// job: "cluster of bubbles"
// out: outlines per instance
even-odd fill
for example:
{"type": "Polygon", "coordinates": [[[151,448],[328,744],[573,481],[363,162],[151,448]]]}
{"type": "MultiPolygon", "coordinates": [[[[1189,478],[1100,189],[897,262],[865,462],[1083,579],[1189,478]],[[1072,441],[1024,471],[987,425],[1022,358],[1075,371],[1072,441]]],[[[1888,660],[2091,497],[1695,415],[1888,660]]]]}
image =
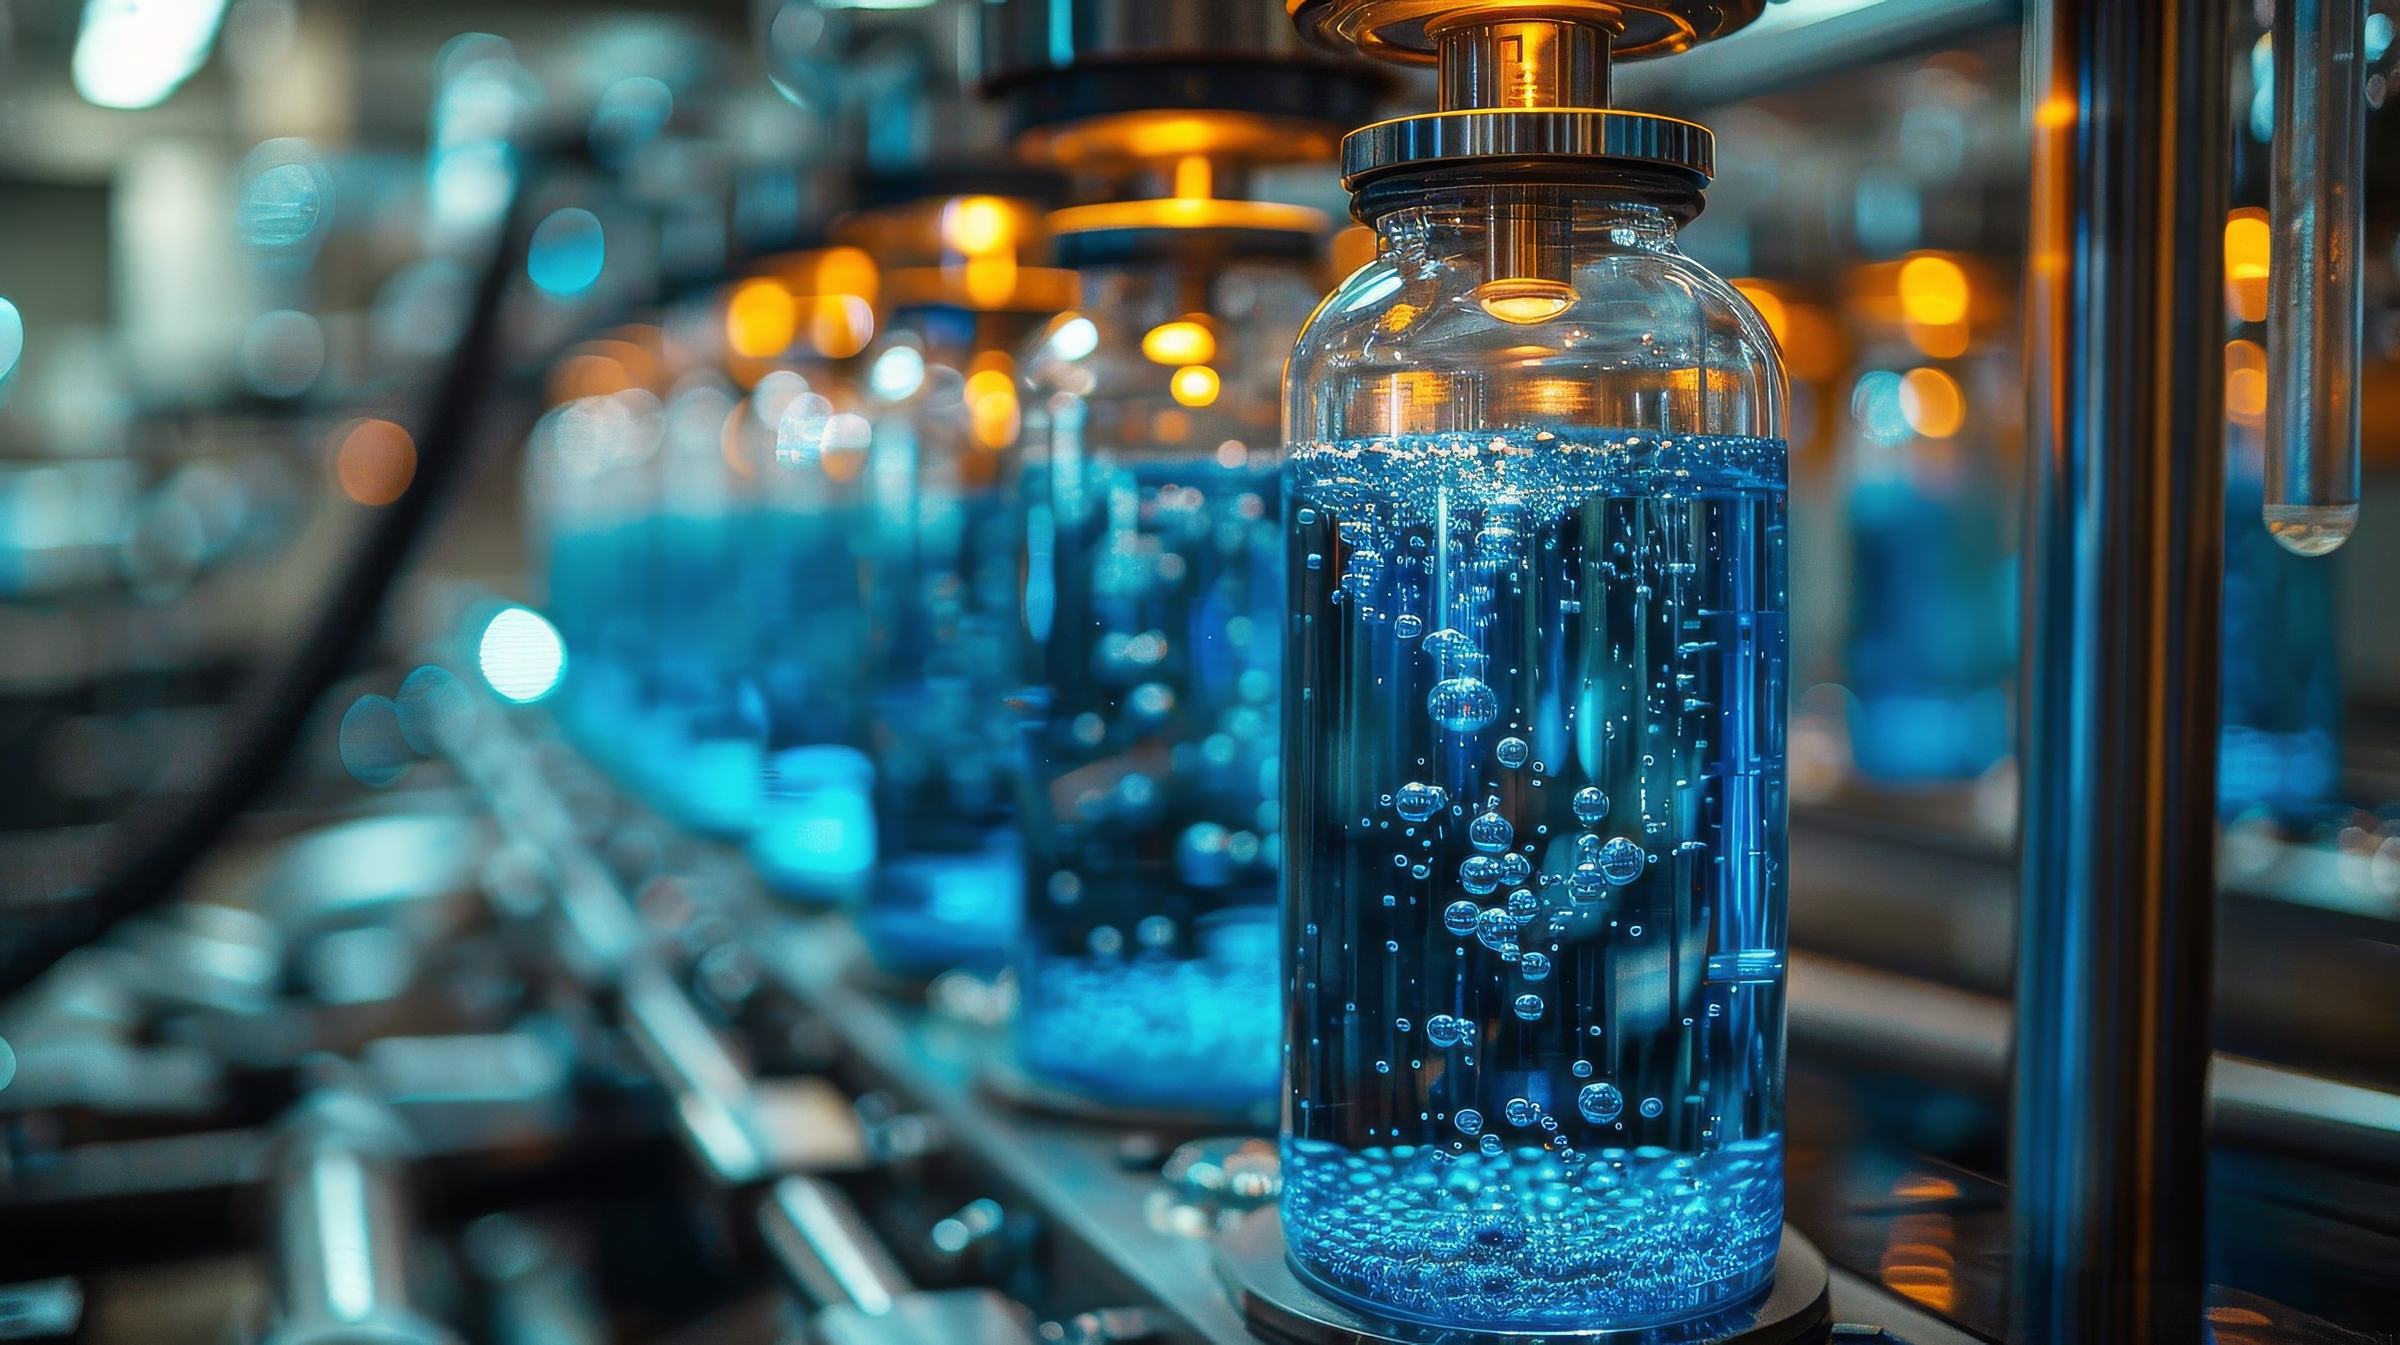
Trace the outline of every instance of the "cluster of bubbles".
{"type": "MultiPolygon", "coordinates": [[[[1485,1129],[1484,1117],[1464,1109],[1452,1118],[1461,1131],[1483,1132],[1478,1147],[1457,1155],[1437,1146],[1397,1146],[1352,1152],[1320,1141],[1288,1139],[1284,1152],[1285,1220],[1311,1250],[1305,1269],[1340,1292],[1370,1300],[1399,1315],[1466,1327],[1509,1329],[1635,1328],[1687,1318],[1746,1298],[1770,1275],[1781,1226],[1782,1165],[1779,1140],[1743,1141],[1694,1156],[1657,1147],[1605,1148],[1574,1162],[1529,1144],[1512,1147],[1485,1129]]],[[[1550,1117],[1528,1098],[1506,1103],[1508,1123],[1537,1131],[1550,1117]]]]}

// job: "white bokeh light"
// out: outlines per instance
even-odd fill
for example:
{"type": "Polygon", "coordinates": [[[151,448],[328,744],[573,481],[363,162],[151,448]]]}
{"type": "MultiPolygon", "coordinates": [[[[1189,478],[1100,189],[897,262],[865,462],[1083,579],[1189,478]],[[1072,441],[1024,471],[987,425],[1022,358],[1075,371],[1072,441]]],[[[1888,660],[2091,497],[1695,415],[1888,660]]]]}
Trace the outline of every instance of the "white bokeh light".
{"type": "Polygon", "coordinates": [[[149,107],[163,101],[201,66],[215,38],[226,0],[89,0],[84,9],[72,64],[74,86],[85,99],[101,107],[127,109],[149,107]]]}
{"type": "Polygon", "coordinates": [[[482,632],[478,650],[478,666],[485,680],[495,692],[510,701],[521,704],[536,702],[554,690],[562,679],[567,654],[557,629],[539,614],[523,607],[509,607],[496,614],[482,632]]]}

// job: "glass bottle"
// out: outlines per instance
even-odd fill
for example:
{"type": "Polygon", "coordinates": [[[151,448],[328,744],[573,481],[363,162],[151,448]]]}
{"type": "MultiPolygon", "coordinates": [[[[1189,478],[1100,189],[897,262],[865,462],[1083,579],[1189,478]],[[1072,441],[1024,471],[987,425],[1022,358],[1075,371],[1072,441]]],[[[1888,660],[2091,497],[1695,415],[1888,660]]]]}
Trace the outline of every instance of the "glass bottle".
{"type": "Polygon", "coordinates": [[[873,689],[866,706],[870,753],[874,759],[879,870],[859,925],[879,965],[896,974],[926,976],[956,965],[996,974],[1003,966],[1022,903],[1021,861],[1012,817],[1018,749],[1015,718],[1004,702],[1028,677],[1017,615],[1021,532],[1015,520],[1020,399],[1014,354],[1052,314],[1075,301],[1073,274],[1037,263],[1047,249],[1039,192],[1055,190],[1052,178],[1019,170],[954,169],[910,179],[942,186],[938,193],[869,212],[840,231],[885,258],[886,327],[862,357],[863,411],[870,423],[855,540],[868,597],[873,689]]]}
{"type": "Polygon", "coordinates": [[[1631,4],[1620,32],[1478,9],[1379,31],[1369,0],[1312,0],[1295,11],[1304,32],[1440,55],[1445,113],[1360,130],[1344,148],[1346,177],[1383,250],[1318,309],[1290,361],[1286,409],[1288,576],[1284,933],[1289,1003],[1283,1226],[1295,1266],[1319,1287],[1388,1318],[1487,1331],[1635,1329],[1712,1315],[1760,1294],[1773,1277],[1782,1211],[1786,656],[1784,370],[1764,320],[1732,288],[1677,252],[1676,228],[1697,213],[1710,156],[1700,127],[1604,110],[1607,56],[1742,20],[1735,7],[1631,4]],[[1512,141],[1544,152],[1501,159],[1477,151],[1512,141]]]}
{"type": "MultiPolygon", "coordinates": [[[[867,602],[858,552],[865,461],[872,429],[848,380],[822,362],[764,372],[723,433],[755,479],[756,503],[749,527],[745,597],[760,618],[754,656],[773,750],[761,780],[762,797],[746,851],[754,869],[771,891],[804,901],[846,903],[862,899],[877,851],[864,706],[870,670],[867,602]]],[[[855,354],[855,345],[835,344],[838,355],[855,354]]]]}
{"type": "Polygon", "coordinates": [[[1028,773],[1019,810],[1026,852],[1027,908],[1020,953],[1019,1064],[1036,1080],[1104,1103],[1262,1121],[1271,1114],[1280,1075],[1275,939],[1277,732],[1283,598],[1276,428],[1283,357],[1323,289],[1311,262],[1327,222],[1316,210],[1237,199],[1228,167],[1195,155],[1157,175],[1178,195],[1077,207],[1054,216],[1062,258],[1080,262],[1084,307],[1055,321],[1028,357],[1024,622],[1040,663],[1039,702],[1026,728],[1028,773]]]}

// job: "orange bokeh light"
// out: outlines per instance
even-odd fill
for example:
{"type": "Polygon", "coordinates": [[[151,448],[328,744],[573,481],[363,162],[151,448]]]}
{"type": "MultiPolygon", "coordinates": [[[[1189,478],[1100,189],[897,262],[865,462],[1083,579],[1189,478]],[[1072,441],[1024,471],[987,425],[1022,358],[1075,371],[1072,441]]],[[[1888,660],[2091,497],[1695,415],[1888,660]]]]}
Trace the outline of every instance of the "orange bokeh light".
{"type": "Polygon", "coordinates": [[[1956,434],[1963,424],[1966,411],[1965,397],[1960,385],[1947,373],[1929,366],[1909,370],[1903,377],[1900,392],[1900,404],[1904,419],[1913,431],[1928,439],[1944,439],[1956,434]]]}
{"type": "Polygon", "coordinates": [[[405,429],[392,421],[371,418],[350,422],[339,439],[334,462],[336,479],[345,496],[361,505],[382,506],[397,500],[412,482],[416,464],[416,453],[412,438],[405,429]]]}
{"type": "Polygon", "coordinates": [[[2268,305],[2272,235],[2267,211],[2252,207],[2231,211],[2224,230],[2224,259],[2228,309],[2240,322],[2253,323],[2265,321],[2268,305]]]}
{"type": "Polygon", "coordinates": [[[866,300],[854,294],[826,294],[813,299],[810,326],[811,343],[820,354],[828,358],[846,358],[858,354],[872,338],[875,327],[873,310],[866,300]]]}
{"type": "Polygon", "coordinates": [[[1779,347],[1788,347],[1790,340],[1788,311],[1781,297],[1759,282],[1743,279],[1732,281],[1734,288],[1758,310],[1779,347]]]}
{"type": "Polygon", "coordinates": [[[2227,343],[2225,350],[2225,407],[2228,417],[2239,424],[2254,426],[2263,422],[2267,404],[2266,355],[2262,345],[2254,341],[2238,339],[2227,343]]]}
{"type": "Polygon", "coordinates": [[[726,304],[726,331],[728,344],[736,354],[750,358],[765,358],[779,354],[790,346],[798,331],[798,306],[789,292],[776,280],[762,278],[746,281],[734,289],[726,304]]]}

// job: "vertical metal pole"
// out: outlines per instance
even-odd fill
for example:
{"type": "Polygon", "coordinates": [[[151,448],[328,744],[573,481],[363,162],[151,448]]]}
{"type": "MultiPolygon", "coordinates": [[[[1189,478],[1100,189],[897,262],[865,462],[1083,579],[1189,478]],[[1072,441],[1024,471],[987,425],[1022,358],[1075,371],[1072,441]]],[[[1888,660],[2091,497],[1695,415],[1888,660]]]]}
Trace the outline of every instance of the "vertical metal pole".
{"type": "Polygon", "coordinates": [[[2210,1048],[2222,523],[2222,229],[2227,207],[2229,13],[2224,0],[2036,0],[2028,23],[2028,89],[2034,105],[2034,194],[2028,288],[2029,495],[2022,758],[2026,783],[2016,1019],[2012,1195],[2016,1251],[2012,1339],[2032,1345],[2188,1345],[2201,1339],[2204,1280],[2205,1087],[2210,1048]]]}

